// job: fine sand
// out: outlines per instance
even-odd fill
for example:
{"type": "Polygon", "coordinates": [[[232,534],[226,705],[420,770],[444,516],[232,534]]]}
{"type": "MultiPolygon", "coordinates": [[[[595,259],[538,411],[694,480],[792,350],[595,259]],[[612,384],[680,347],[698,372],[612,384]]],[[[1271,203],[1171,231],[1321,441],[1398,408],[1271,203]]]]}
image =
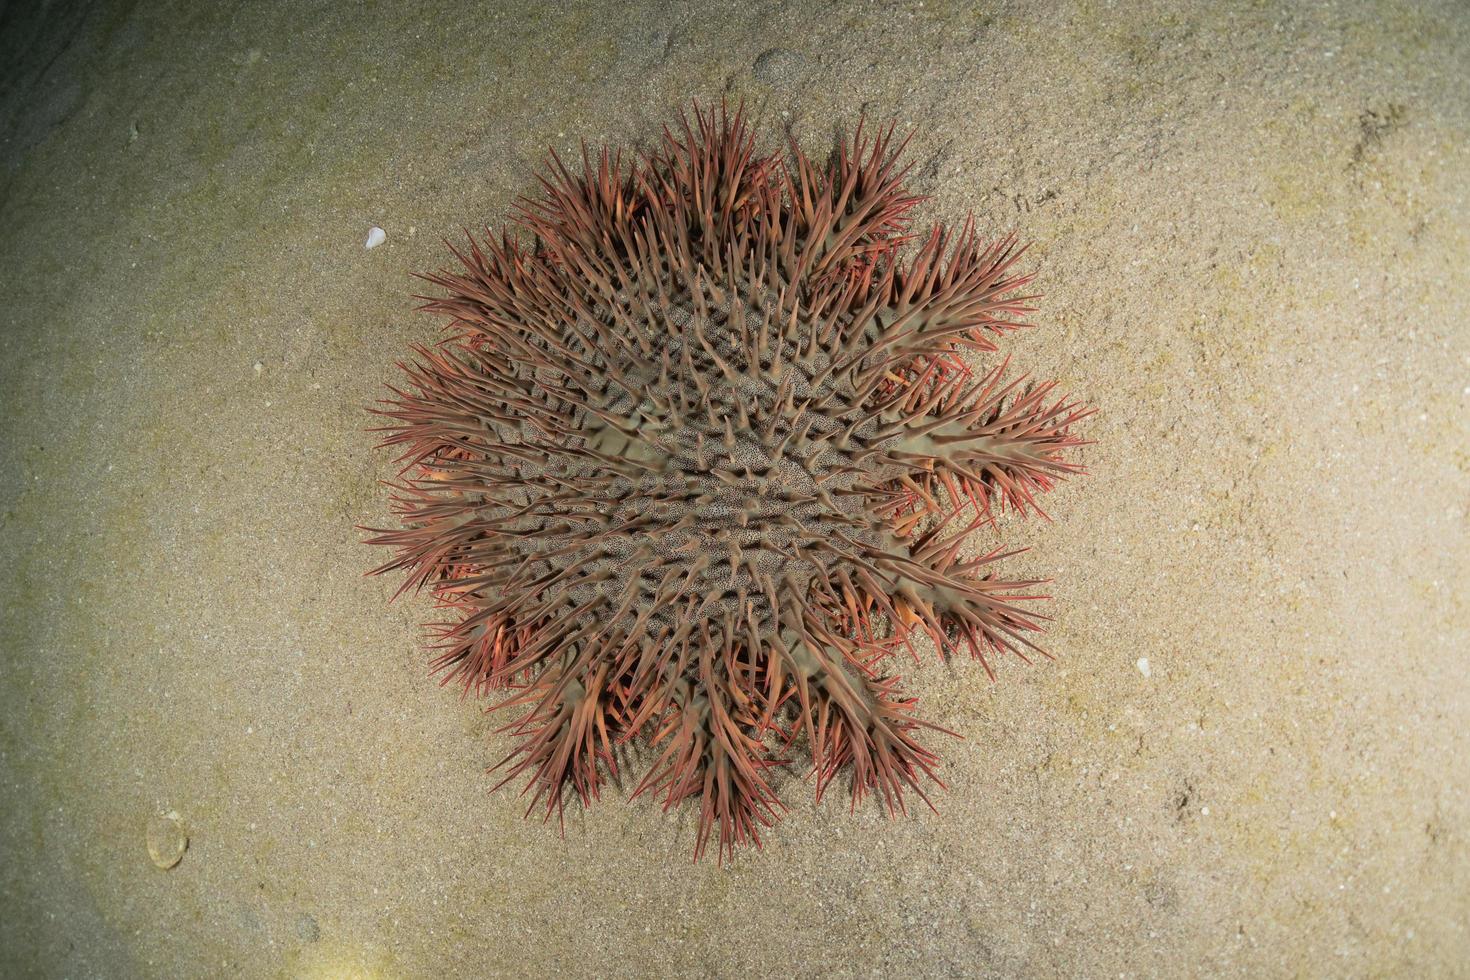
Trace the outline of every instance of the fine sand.
{"type": "Polygon", "coordinates": [[[516,4],[474,11],[459,3],[140,2],[0,10],[0,903],[0,974],[31,976],[1221,976],[1470,976],[1470,533],[1470,10],[1461,4],[965,3],[516,4]],[[693,865],[694,820],[615,791],[592,811],[572,810],[563,838],[484,774],[506,748],[490,716],[427,678],[419,628],[427,601],[387,602],[397,582],[362,577],[377,560],[353,525],[386,523],[389,462],[363,428],[396,359],[439,327],[414,309],[412,272],[439,267],[460,227],[498,224],[549,148],[575,155],[578,139],[642,148],[690,98],[746,100],[769,147],[786,131],[818,153],[866,112],[908,130],[924,222],[976,215],[987,233],[1020,232],[1046,298],[1011,348],[1016,362],[1098,406],[1083,455],[1091,473],[1050,495],[1051,521],[1004,526],[1004,539],[1032,547],[1006,571],[1054,578],[1048,663],[1005,663],[995,683],[968,661],[907,672],[931,719],[951,730],[938,809],[893,821],[836,797],[815,808],[799,771],[782,785],[792,811],[759,851],[693,865]]]}

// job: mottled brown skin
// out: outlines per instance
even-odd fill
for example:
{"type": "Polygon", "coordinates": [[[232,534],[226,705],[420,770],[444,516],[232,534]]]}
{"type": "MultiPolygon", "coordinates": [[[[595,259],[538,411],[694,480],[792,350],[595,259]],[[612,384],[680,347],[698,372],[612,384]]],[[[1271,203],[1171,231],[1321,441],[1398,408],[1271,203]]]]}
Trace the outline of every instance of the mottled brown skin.
{"type": "Polygon", "coordinates": [[[789,160],[757,155],[741,115],[698,110],[658,152],[627,171],[605,153],[574,176],[555,161],[541,200],[524,205],[517,221],[532,242],[472,240],[459,269],[425,277],[444,290],[426,308],[452,317],[452,337],[405,368],[410,383],[386,402],[388,445],[403,447],[404,482],[394,503],[406,527],[374,537],[399,553],[377,571],[408,569],[406,588],[430,587],[454,618],[440,626],[436,667],[474,691],[509,689],[524,713],[507,728],[518,737],[507,779],[524,774],[548,813],[561,813],[568,785],[587,803],[617,766],[616,746],[642,733],[655,744],[653,763],[633,793],[659,792],[668,808],[691,796],[702,800],[696,856],[718,823],[721,854],[757,836],[782,808],[765,774],[802,733],[813,762],[818,796],[838,773],[849,773],[853,801],[876,789],[892,813],[935,772],[937,757],[916,738],[925,726],[884,666],[919,630],[943,651],[964,650],[976,657],[1037,649],[1025,635],[1039,626],[1022,608],[1036,582],[996,580],[988,570],[1001,551],[962,561],[960,544],[1001,505],[1028,512],[1059,477],[1081,470],[1063,454],[1081,443],[1069,430],[1088,411],[1006,374],[1004,362],[977,377],[957,353],[988,352],[1028,309],[1013,240],[982,246],[969,223],[957,234],[933,231],[905,262],[899,255],[911,206],[888,132],[844,147],[821,169],[793,146],[789,160]]]}

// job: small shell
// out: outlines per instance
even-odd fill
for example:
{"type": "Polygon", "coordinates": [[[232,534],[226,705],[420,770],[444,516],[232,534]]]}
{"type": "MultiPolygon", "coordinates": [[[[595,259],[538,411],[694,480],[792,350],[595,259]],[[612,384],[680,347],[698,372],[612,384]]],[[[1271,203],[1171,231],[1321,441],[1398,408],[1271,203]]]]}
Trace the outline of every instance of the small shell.
{"type": "Polygon", "coordinates": [[[384,243],[386,239],[386,234],[382,228],[375,226],[370,228],[365,244],[365,249],[371,249],[384,243]]]}
{"type": "Polygon", "coordinates": [[[1142,657],[1137,660],[1136,667],[1143,677],[1147,679],[1151,676],[1151,666],[1148,657],[1142,657]]]}
{"type": "Polygon", "coordinates": [[[175,810],[168,813],[156,815],[148,821],[145,835],[146,845],[152,862],[160,869],[167,870],[176,866],[182,859],[189,843],[189,838],[182,825],[180,816],[175,810]]]}

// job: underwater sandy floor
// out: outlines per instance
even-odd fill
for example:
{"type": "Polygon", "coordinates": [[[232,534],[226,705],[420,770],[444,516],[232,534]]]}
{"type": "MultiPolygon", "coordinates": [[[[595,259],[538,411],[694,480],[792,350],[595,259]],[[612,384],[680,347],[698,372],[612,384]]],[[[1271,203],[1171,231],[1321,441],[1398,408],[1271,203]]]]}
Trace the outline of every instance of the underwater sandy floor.
{"type": "Polygon", "coordinates": [[[998,4],[858,2],[635,6],[272,3],[219,6],[179,0],[1,12],[0,241],[0,973],[48,976],[737,976],[1470,975],[1470,207],[1470,10],[1462,4],[998,4]],[[891,822],[835,799],[816,809],[798,777],[784,787],[793,811],[758,852],[692,865],[693,821],[617,795],[557,830],[532,821],[483,772],[506,748],[479,707],[429,681],[418,644],[427,601],[385,604],[397,583],[361,576],[377,559],[352,526],[387,522],[388,459],[362,429],[395,359],[439,326],[413,309],[411,272],[442,264],[442,236],[501,218],[549,146],[572,152],[578,139],[644,147],[689,97],[746,99],[772,143],[784,126],[815,153],[866,111],[908,127],[927,221],[977,213],[984,229],[1031,238],[1043,309],[1011,348],[1019,362],[1096,404],[1085,477],[1050,495],[1051,522],[1005,527],[1008,540],[1034,547],[1008,570],[1054,577],[1049,664],[1006,664],[993,684],[976,665],[926,666],[910,678],[933,721],[953,729],[939,809],[891,822]],[[172,871],[155,868],[145,840],[150,819],[175,812],[189,848],[172,871]],[[386,245],[363,249],[370,225],[386,229],[386,245]]]}

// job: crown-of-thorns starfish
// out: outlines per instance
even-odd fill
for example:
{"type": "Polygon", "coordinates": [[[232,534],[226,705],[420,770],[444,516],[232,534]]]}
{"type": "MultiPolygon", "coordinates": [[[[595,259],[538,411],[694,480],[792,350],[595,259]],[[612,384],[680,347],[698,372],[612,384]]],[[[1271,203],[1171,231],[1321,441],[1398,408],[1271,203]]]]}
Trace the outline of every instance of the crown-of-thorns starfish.
{"type": "Polygon", "coordinates": [[[373,537],[398,555],[375,571],[408,570],[403,589],[430,587],[450,621],[435,625],[436,669],[474,693],[510,690],[503,706],[518,706],[506,779],[527,776],[532,805],[561,816],[569,787],[587,804],[630,757],[619,746],[646,735],[651,763],[632,794],[658,794],[667,808],[698,798],[697,859],[717,826],[721,857],[758,836],[784,809],[770,778],[794,747],[810,754],[817,796],[846,773],[854,805],[873,790],[892,814],[936,776],[937,756],[918,737],[927,727],[889,669],[895,655],[925,635],[944,653],[967,652],[986,667],[999,651],[1026,657],[1038,617],[1022,609],[1039,583],[994,577],[1003,549],[964,559],[962,542],[998,510],[1037,511],[1036,496],[1081,467],[1063,455],[1082,443],[1069,428],[1090,411],[1008,372],[1004,362],[976,371],[964,351],[988,354],[1030,308],[1014,238],[983,244],[969,219],[957,233],[937,228],[904,251],[912,207],[891,125],[871,139],[858,132],[821,166],[792,145],[787,156],[758,154],[742,113],[698,108],[630,169],[605,150],[572,173],[553,155],[540,199],[521,202],[514,218],[528,244],[501,233],[453,250],[461,267],[423,277],[443,290],[423,308],[452,318],[448,339],[403,367],[409,380],[376,410],[390,419],[384,444],[403,449],[393,506],[405,526],[373,537]]]}

